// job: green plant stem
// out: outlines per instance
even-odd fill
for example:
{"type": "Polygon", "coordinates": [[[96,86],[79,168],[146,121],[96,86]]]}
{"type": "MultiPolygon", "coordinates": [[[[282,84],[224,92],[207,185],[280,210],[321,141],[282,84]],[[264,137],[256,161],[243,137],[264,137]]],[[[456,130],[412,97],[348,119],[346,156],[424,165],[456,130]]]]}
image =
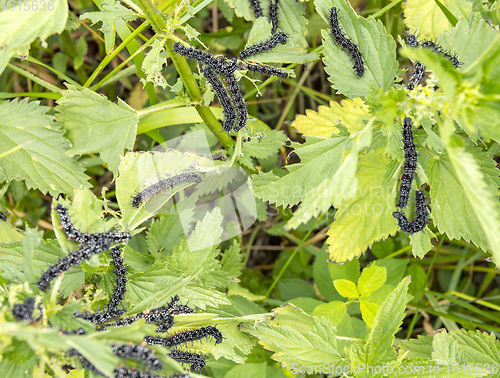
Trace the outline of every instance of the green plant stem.
{"type": "Polygon", "coordinates": [[[256,226],[252,232],[252,233],[248,242],[247,248],[244,260],[243,267],[246,267],[247,264],[251,253],[252,247],[257,235],[260,230],[260,226],[256,226]]]}
{"type": "MultiPolygon", "coordinates": [[[[199,87],[189,66],[185,58],[175,53],[171,44],[165,42],[165,49],[169,54],[176,69],[183,82],[189,97],[193,103],[196,103],[195,108],[202,119],[224,148],[229,149],[234,143],[232,139],[225,133],[220,132],[221,127],[219,122],[212,112],[209,107],[200,105],[202,98],[202,94],[199,87]]],[[[167,25],[160,12],[149,0],[138,0],[137,2],[145,14],[147,19],[151,24],[157,33],[160,34],[167,32],[167,25]]]]}
{"type": "Polygon", "coordinates": [[[43,87],[51,91],[51,92],[55,92],[59,93],[61,90],[61,88],[49,83],[44,80],[37,77],[29,72],[25,71],[25,70],[10,63],[9,64],[8,62],[7,67],[13,71],[37,83],[43,87]]]}
{"type": "Polygon", "coordinates": [[[320,221],[324,214],[321,214],[317,219],[314,225],[313,225],[302,239],[300,243],[295,249],[282,268],[268,290],[264,298],[268,298],[273,289],[278,282],[282,275],[286,270],[289,264],[290,264],[294,257],[308,238],[309,236],[315,228],[319,221],[320,221]]]}
{"type": "Polygon", "coordinates": [[[99,74],[119,53],[122,49],[142,31],[146,29],[149,25],[149,22],[144,22],[119,45],[112,53],[104,58],[96,69],[85,83],[83,86],[88,88],[99,74]]]}
{"type": "Polygon", "coordinates": [[[139,54],[145,49],[153,43],[157,36],[156,35],[149,40],[149,41],[144,44],[131,55],[126,59],[112,71],[108,74],[100,81],[92,87],[92,90],[96,91],[97,90],[109,79],[121,69],[131,60],[137,55],[139,54]]]}
{"type": "Polygon", "coordinates": [[[397,5],[403,1],[401,0],[394,0],[384,7],[377,12],[376,11],[373,15],[372,13],[372,17],[377,18],[381,16],[389,10],[397,5]]]}

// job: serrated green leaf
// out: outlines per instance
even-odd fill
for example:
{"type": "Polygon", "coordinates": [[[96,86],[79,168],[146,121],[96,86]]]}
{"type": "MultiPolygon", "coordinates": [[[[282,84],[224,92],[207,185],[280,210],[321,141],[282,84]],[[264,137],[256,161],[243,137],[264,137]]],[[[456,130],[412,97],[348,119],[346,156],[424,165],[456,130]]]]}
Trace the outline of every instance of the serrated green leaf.
{"type": "Polygon", "coordinates": [[[244,256],[241,252],[241,247],[239,243],[235,240],[233,240],[232,245],[222,254],[221,263],[222,267],[222,271],[227,272],[233,279],[235,283],[241,281],[237,278],[242,274],[242,270],[244,266],[244,256]]]}
{"type": "Polygon", "coordinates": [[[2,73],[13,55],[28,55],[30,44],[39,38],[43,41],[52,34],[63,32],[68,15],[68,4],[66,0],[53,0],[50,4],[54,8],[51,10],[41,4],[35,12],[34,7],[28,6],[28,10],[20,9],[16,8],[14,11],[7,10],[0,13],[0,25],[2,25],[2,30],[0,33],[0,65],[0,73],[2,73]]]}
{"type": "MultiPolygon", "coordinates": [[[[474,153],[458,152],[452,164],[449,154],[445,153],[438,159],[428,160],[426,169],[429,179],[433,220],[440,233],[445,233],[451,239],[463,239],[471,242],[485,251],[488,250],[489,245],[479,217],[475,212],[473,203],[474,197],[470,199],[465,187],[472,196],[474,191],[483,192],[487,197],[480,201],[489,201],[491,187],[496,186],[495,180],[499,177],[494,163],[486,154],[473,150],[469,150],[474,153]],[[457,169],[469,169],[481,182],[473,181],[470,176],[457,173],[457,169]]],[[[495,213],[495,205],[484,207],[476,203],[481,209],[483,220],[487,219],[495,213]]],[[[495,224],[493,222],[487,229],[495,224]]]]}
{"type": "Polygon", "coordinates": [[[404,311],[406,307],[409,282],[409,278],[407,276],[392,292],[381,305],[374,319],[372,328],[364,345],[357,345],[351,351],[351,361],[355,367],[359,368],[359,364],[364,363],[371,366],[382,366],[382,364],[392,361],[396,359],[396,353],[392,344],[396,333],[401,325],[404,318],[404,311]]]}
{"type": "Polygon", "coordinates": [[[387,269],[384,267],[380,267],[373,263],[372,265],[364,269],[363,270],[357,284],[357,289],[361,297],[366,297],[379,288],[386,282],[387,278],[387,269]]]}
{"type": "Polygon", "coordinates": [[[299,330],[286,326],[274,327],[266,323],[259,323],[255,329],[249,327],[242,329],[247,332],[259,338],[259,343],[269,350],[275,352],[271,358],[282,363],[285,366],[290,369],[293,362],[305,366],[323,366],[326,361],[336,366],[342,366],[347,363],[343,359],[343,354],[337,346],[336,328],[329,320],[324,317],[318,318],[312,317],[312,328],[307,327],[299,330]]]}
{"type": "Polygon", "coordinates": [[[91,19],[92,25],[102,21],[102,25],[99,30],[104,34],[105,40],[105,45],[106,53],[110,54],[114,48],[116,31],[116,19],[120,18],[126,21],[134,21],[138,16],[130,9],[123,6],[119,3],[116,3],[115,0],[103,0],[100,7],[102,11],[96,12],[86,12],[80,16],[80,20],[91,19]]]}
{"type": "MultiPolygon", "coordinates": [[[[436,39],[443,31],[448,29],[452,26],[439,6],[435,1],[419,0],[408,0],[405,4],[405,12],[404,10],[405,23],[409,28],[411,33],[415,33],[417,30],[422,38],[436,39]]],[[[467,19],[472,11],[472,7],[471,3],[465,0],[441,0],[441,3],[458,19],[467,19]]]]}
{"type": "Polygon", "coordinates": [[[302,145],[298,144],[292,144],[297,148],[293,151],[302,159],[300,163],[286,166],[290,173],[282,177],[278,177],[273,172],[261,173],[252,176],[252,183],[254,192],[256,196],[279,206],[281,205],[288,206],[296,204],[302,200],[308,188],[313,188],[319,184],[325,177],[330,177],[340,166],[344,152],[348,145],[349,139],[347,135],[335,135],[333,138],[327,139],[316,137],[308,137],[306,143],[302,145]]]}
{"type": "Polygon", "coordinates": [[[63,97],[59,99],[56,108],[58,112],[57,118],[68,132],[68,138],[73,142],[73,147],[68,153],[75,155],[94,153],[99,153],[102,160],[108,164],[110,170],[116,172],[120,159],[125,149],[132,149],[137,132],[138,116],[135,110],[119,99],[117,104],[112,103],[105,97],[86,88],[79,91],[74,86],[67,84],[68,89],[62,91],[63,97]]]}
{"type": "Polygon", "coordinates": [[[297,210],[287,224],[292,228],[297,228],[301,223],[305,223],[314,217],[318,216],[320,212],[326,212],[333,205],[339,207],[345,199],[351,198],[355,195],[358,184],[356,174],[359,152],[364,148],[370,145],[371,141],[371,123],[368,123],[363,130],[355,134],[354,143],[354,147],[350,150],[349,154],[344,160],[341,166],[333,176],[334,177],[324,179],[315,190],[307,192],[305,197],[298,211],[297,210]]]}
{"type": "MultiPolygon", "coordinates": [[[[481,332],[478,330],[474,331],[462,330],[455,330],[450,332],[454,340],[457,340],[460,348],[467,363],[481,363],[484,368],[485,364],[489,364],[490,369],[494,363],[498,367],[500,364],[500,343],[493,333],[489,334],[481,332]]],[[[496,373],[496,378],[498,375],[498,369],[496,373]]]]}
{"type": "MultiPolygon", "coordinates": [[[[292,0],[282,0],[278,2],[278,15],[279,29],[287,34],[287,42],[285,45],[279,44],[272,50],[251,56],[247,60],[263,63],[303,63],[318,59],[318,53],[307,53],[308,44],[304,37],[307,33],[306,25],[307,21],[303,16],[305,8],[305,3],[292,0]]],[[[249,35],[246,47],[269,40],[271,37],[271,31],[272,27],[269,21],[265,17],[261,17],[255,20],[249,35]]],[[[269,1],[260,2],[262,7],[268,7],[269,1]]]]}
{"type": "Polygon", "coordinates": [[[0,159],[0,181],[24,180],[28,188],[36,188],[43,192],[56,196],[61,193],[72,194],[75,189],[81,186],[89,187],[88,176],[84,174],[84,169],[73,159],[68,158],[65,154],[69,147],[69,142],[63,135],[60,124],[53,122],[53,117],[45,113],[50,109],[40,105],[38,101],[29,102],[25,99],[19,102],[15,101],[6,101],[0,104],[0,151],[7,151],[13,148],[20,148],[14,152],[0,159]]]}
{"type": "Polygon", "coordinates": [[[358,164],[359,168],[356,177],[359,182],[358,188],[354,197],[343,202],[337,212],[332,226],[328,232],[329,237],[326,242],[329,246],[330,260],[336,262],[344,262],[360,255],[374,242],[395,233],[397,229],[397,223],[391,214],[395,209],[395,201],[394,180],[388,183],[384,183],[384,177],[389,161],[385,156],[375,152],[360,156],[358,164]]]}
{"type": "Polygon", "coordinates": [[[459,348],[458,341],[454,339],[450,334],[445,331],[445,332],[436,333],[433,338],[432,347],[432,359],[438,364],[442,365],[463,364],[463,354],[459,348]]]}
{"type": "Polygon", "coordinates": [[[339,123],[346,127],[351,134],[361,131],[364,126],[364,121],[369,120],[369,115],[368,108],[360,97],[353,99],[343,99],[340,103],[331,101],[329,107],[323,105],[318,107],[318,113],[310,109],[306,109],[306,115],[298,115],[291,125],[297,129],[301,134],[329,138],[333,134],[337,134],[341,131],[336,127],[339,123]]]}
{"type": "Polygon", "coordinates": [[[148,250],[155,254],[169,254],[180,241],[184,234],[182,224],[177,214],[167,214],[157,219],[153,220],[146,233],[146,239],[148,247],[148,250]]]}
{"type": "Polygon", "coordinates": [[[488,48],[499,33],[495,30],[476,14],[472,13],[469,18],[460,20],[456,26],[444,32],[440,39],[441,44],[443,48],[451,50],[457,54],[461,63],[460,69],[465,70],[471,66],[488,48]]]}
{"type": "Polygon", "coordinates": [[[382,22],[371,17],[365,18],[358,16],[349,3],[341,0],[315,0],[315,7],[325,22],[329,23],[331,7],[336,7],[338,11],[339,21],[345,34],[359,49],[362,54],[365,65],[364,77],[359,78],[353,69],[353,63],[349,54],[334,42],[330,30],[322,30],[324,62],[326,66],[325,70],[329,75],[329,80],[336,91],[350,98],[361,96],[366,96],[370,88],[378,87],[388,90],[394,85],[394,79],[397,75],[398,65],[396,58],[396,44],[391,35],[387,33],[382,22]]]}
{"type": "Polygon", "coordinates": [[[359,295],[358,290],[357,292],[356,284],[348,280],[344,279],[338,279],[333,281],[334,286],[338,293],[342,296],[350,299],[357,298],[359,295]]]}

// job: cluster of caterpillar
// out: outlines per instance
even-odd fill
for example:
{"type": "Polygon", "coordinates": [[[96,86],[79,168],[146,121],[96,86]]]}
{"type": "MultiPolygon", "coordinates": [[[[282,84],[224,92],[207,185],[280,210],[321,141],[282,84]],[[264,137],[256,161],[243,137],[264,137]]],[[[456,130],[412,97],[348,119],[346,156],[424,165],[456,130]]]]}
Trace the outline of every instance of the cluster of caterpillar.
{"type": "MultiPolygon", "coordinates": [[[[403,124],[403,142],[405,154],[405,160],[404,169],[397,207],[404,208],[407,206],[417,164],[417,157],[416,148],[414,142],[411,120],[409,117],[405,117],[403,124]]],[[[416,215],[414,219],[409,221],[406,215],[400,211],[392,213],[397,220],[400,228],[405,232],[412,234],[423,230],[428,222],[428,214],[427,210],[428,206],[424,194],[419,189],[416,193],[416,215]]]]}
{"type": "MultiPolygon", "coordinates": [[[[123,358],[136,358],[142,360],[152,370],[161,370],[163,364],[157,359],[152,351],[140,345],[129,345],[125,344],[120,346],[113,346],[113,353],[117,356],[123,358]]],[[[148,372],[149,371],[144,372],[133,368],[129,369],[118,365],[113,372],[113,378],[190,378],[190,374],[175,374],[168,376],[159,375],[148,372]]],[[[108,377],[98,369],[75,349],[72,349],[67,352],[70,357],[79,357],[82,367],[87,370],[101,376],[108,377]]]]}
{"type": "Polygon", "coordinates": [[[61,227],[68,237],[69,240],[73,240],[83,244],[80,248],[59,260],[45,271],[37,283],[38,287],[41,291],[46,291],[50,286],[51,281],[61,273],[82,262],[89,259],[94,255],[100,253],[109,249],[111,243],[118,243],[127,242],[131,237],[131,233],[121,232],[110,232],[90,234],[82,232],[75,227],[70,218],[67,208],[60,204],[57,204],[55,209],[58,214],[60,219],[61,227]]]}
{"type": "MultiPolygon", "coordinates": [[[[457,68],[462,64],[459,60],[456,53],[452,53],[442,47],[437,43],[431,40],[425,40],[419,41],[418,36],[405,31],[406,42],[410,48],[415,48],[419,48],[418,47],[430,49],[436,53],[444,57],[451,62],[454,67],[457,68]]],[[[425,65],[415,60],[414,65],[414,71],[411,77],[407,86],[407,90],[411,91],[419,84],[423,81],[426,69],[425,65]]]]}
{"type": "Polygon", "coordinates": [[[137,193],[132,199],[132,203],[131,203],[134,208],[138,208],[142,202],[145,202],[168,189],[172,189],[174,185],[177,185],[184,182],[194,182],[201,183],[201,178],[199,174],[195,172],[184,172],[184,173],[170,177],[169,177],[149,186],[140,192],[137,193]]]}
{"type": "Polygon", "coordinates": [[[352,59],[354,63],[353,69],[355,70],[358,77],[362,77],[364,74],[364,62],[362,58],[362,55],[357,46],[349,39],[345,37],[338,20],[337,8],[333,7],[332,6],[330,14],[330,27],[331,33],[334,39],[335,43],[339,45],[348,52],[352,59]]]}
{"type": "MultiPolygon", "coordinates": [[[[224,131],[228,132],[233,131],[237,132],[246,126],[248,115],[248,111],[241,92],[234,74],[236,70],[248,70],[263,73],[269,75],[281,77],[288,77],[287,73],[276,68],[263,65],[251,64],[244,62],[239,62],[235,59],[229,60],[222,56],[216,57],[209,53],[185,46],[178,42],[172,46],[175,52],[187,58],[195,59],[202,65],[201,70],[202,74],[211,85],[220,102],[224,112],[225,121],[222,125],[224,131]],[[227,85],[226,90],[218,75],[223,77],[227,85]]],[[[285,45],[287,38],[286,34],[281,32],[272,36],[268,41],[248,47],[239,54],[239,59],[242,59],[271,49],[280,43],[285,45]]]]}
{"type": "MultiPolygon", "coordinates": [[[[278,1],[280,0],[271,0],[270,3],[269,8],[269,12],[270,20],[272,25],[272,29],[271,34],[275,34],[278,28],[278,1]]],[[[254,13],[255,18],[258,18],[263,17],[263,13],[259,0],[250,0],[250,3],[254,13]]]]}
{"type": "Polygon", "coordinates": [[[67,208],[60,204],[57,204],[55,209],[59,216],[61,227],[66,234],[69,240],[76,241],[81,244],[90,244],[99,242],[111,244],[112,243],[118,243],[127,242],[131,237],[130,233],[122,232],[112,232],[96,233],[92,234],[88,233],[84,233],[77,229],[71,221],[67,208]]]}

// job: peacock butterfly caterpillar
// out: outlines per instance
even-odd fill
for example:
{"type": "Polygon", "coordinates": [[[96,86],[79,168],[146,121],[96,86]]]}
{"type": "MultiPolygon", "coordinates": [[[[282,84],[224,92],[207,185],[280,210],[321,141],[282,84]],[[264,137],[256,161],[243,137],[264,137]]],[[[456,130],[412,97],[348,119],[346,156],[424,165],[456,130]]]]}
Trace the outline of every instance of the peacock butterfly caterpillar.
{"type": "Polygon", "coordinates": [[[339,45],[348,52],[352,59],[354,63],[353,70],[354,68],[358,77],[362,77],[364,74],[364,62],[362,58],[362,55],[357,46],[349,39],[345,37],[343,32],[338,21],[337,8],[333,7],[332,6],[330,14],[330,25],[331,33],[334,39],[335,43],[339,45]]]}
{"type": "Polygon", "coordinates": [[[263,17],[263,14],[261,6],[259,0],[250,0],[250,3],[254,13],[256,19],[257,18],[263,17]]]}
{"type": "Polygon", "coordinates": [[[405,157],[404,171],[402,177],[402,182],[400,188],[399,200],[396,206],[402,208],[407,206],[412,183],[417,165],[417,154],[413,138],[413,134],[411,120],[409,117],[405,117],[403,124],[403,142],[405,157]]]}
{"type": "Polygon", "coordinates": [[[273,35],[272,35],[270,39],[264,42],[253,45],[241,51],[238,56],[239,59],[245,59],[251,56],[259,54],[270,50],[274,48],[279,44],[286,44],[288,36],[283,32],[279,32],[273,35]]]}
{"type": "Polygon", "coordinates": [[[166,337],[165,338],[152,336],[146,336],[143,341],[151,345],[161,345],[168,348],[174,347],[179,345],[209,337],[213,337],[216,341],[217,345],[218,344],[222,343],[223,337],[219,330],[214,326],[209,326],[203,327],[197,329],[189,330],[166,337]]]}
{"type": "Polygon", "coordinates": [[[169,352],[168,356],[178,362],[182,364],[190,364],[190,371],[199,371],[203,370],[206,364],[206,361],[203,355],[186,351],[183,351],[175,349],[169,352]]]}
{"type": "MultiPolygon", "coordinates": [[[[272,26],[271,34],[275,34],[278,28],[278,1],[280,0],[270,0],[270,2],[269,13],[272,26]]],[[[286,44],[286,39],[285,42],[286,44]]]]}
{"type": "Polygon", "coordinates": [[[150,199],[161,193],[167,189],[172,189],[174,185],[185,182],[194,182],[199,183],[201,182],[201,178],[199,174],[195,172],[184,172],[184,173],[163,179],[156,183],[146,188],[140,192],[132,198],[132,205],[134,208],[138,208],[142,202],[146,202],[150,199]]]}
{"type": "Polygon", "coordinates": [[[221,104],[224,113],[225,119],[223,126],[223,130],[229,133],[233,129],[236,119],[236,111],[228,95],[226,90],[217,75],[214,71],[210,66],[202,67],[202,73],[203,75],[211,85],[221,104]]]}
{"type": "Polygon", "coordinates": [[[126,290],[126,285],[127,281],[126,270],[121,253],[121,246],[116,246],[111,249],[112,259],[115,268],[116,280],[116,286],[113,294],[108,303],[108,311],[115,311],[125,296],[126,290]]]}
{"type": "Polygon", "coordinates": [[[416,216],[410,222],[406,215],[402,212],[394,212],[393,215],[397,220],[399,226],[404,232],[412,234],[423,231],[429,221],[428,212],[428,205],[424,193],[420,190],[416,190],[416,216]]]}
{"type": "Polygon", "coordinates": [[[141,345],[121,344],[123,345],[113,345],[112,350],[114,355],[120,358],[126,359],[129,358],[133,358],[145,363],[148,368],[152,370],[161,370],[163,366],[163,362],[162,362],[155,356],[154,352],[145,346],[141,345]]]}

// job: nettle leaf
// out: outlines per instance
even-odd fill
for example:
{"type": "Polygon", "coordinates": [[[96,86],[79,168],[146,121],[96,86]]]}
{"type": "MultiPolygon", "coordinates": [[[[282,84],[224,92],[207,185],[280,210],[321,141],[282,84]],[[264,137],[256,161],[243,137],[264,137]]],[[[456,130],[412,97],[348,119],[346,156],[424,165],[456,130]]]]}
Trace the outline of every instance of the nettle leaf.
{"type": "Polygon", "coordinates": [[[276,352],[270,357],[281,363],[290,370],[293,363],[297,363],[301,365],[310,367],[323,366],[326,361],[336,366],[343,366],[347,363],[343,351],[338,349],[336,336],[337,332],[336,327],[325,317],[320,318],[307,316],[309,320],[307,326],[304,325],[300,328],[293,328],[288,325],[274,326],[267,323],[259,323],[256,328],[248,327],[243,328],[243,331],[250,333],[259,339],[259,343],[267,349],[276,352]]]}
{"type": "Polygon", "coordinates": [[[281,205],[288,206],[296,204],[301,201],[308,190],[317,186],[326,177],[331,177],[341,165],[344,153],[349,144],[350,139],[348,133],[343,132],[328,139],[317,137],[307,137],[305,144],[292,143],[292,147],[296,147],[294,151],[302,161],[299,163],[286,166],[289,172],[286,176],[278,177],[273,172],[261,173],[252,176],[252,182],[254,193],[257,197],[270,202],[279,206],[281,205]]]}
{"type": "Polygon", "coordinates": [[[116,32],[116,19],[120,18],[126,21],[132,21],[136,20],[138,16],[130,9],[123,6],[119,3],[116,3],[115,0],[104,0],[100,6],[101,10],[100,12],[86,12],[80,16],[80,20],[90,19],[93,25],[98,22],[102,22],[102,26],[99,30],[105,35],[105,45],[106,53],[109,54],[114,49],[116,32]]]}
{"type": "Polygon", "coordinates": [[[42,106],[36,101],[30,102],[26,99],[19,102],[15,101],[6,101],[0,104],[0,151],[8,151],[16,147],[20,149],[0,158],[0,181],[24,180],[28,188],[35,188],[45,193],[49,193],[53,196],[63,193],[72,195],[73,191],[80,186],[89,187],[87,181],[89,177],[84,174],[85,169],[74,160],[64,154],[70,146],[68,140],[63,137],[64,132],[59,124],[53,122],[53,116],[47,115],[49,108],[42,106]]]}
{"type": "Polygon", "coordinates": [[[204,308],[209,304],[213,306],[230,303],[225,295],[213,289],[229,286],[233,281],[232,277],[228,271],[221,269],[221,263],[218,259],[221,250],[217,249],[222,232],[222,215],[219,208],[215,208],[211,213],[207,213],[203,221],[198,222],[195,229],[187,240],[184,237],[166,258],[155,263],[148,272],[135,274],[131,276],[129,281],[130,291],[129,297],[135,305],[130,311],[137,312],[156,306],[160,306],[166,303],[172,295],[177,294],[184,300],[188,300],[195,306],[204,308]]]}
{"type": "Polygon", "coordinates": [[[296,128],[298,132],[303,134],[328,138],[334,134],[338,134],[341,130],[336,126],[340,124],[346,128],[351,134],[362,130],[364,126],[364,121],[369,120],[369,110],[361,98],[345,99],[339,102],[335,102],[331,101],[329,107],[322,105],[318,107],[318,113],[310,109],[306,109],[306,115],[297,115],[296,119],[292,122],[291,126],[296,128]]]}
{"type": "MultiPolygon", "coordinates": [[[[408,0],[405,4],[404,11],[405,23],[408,27],[411,33],[418,32],[422,38],[436,39],[443,31],[448,29],[452,26],[448,19],[439,6],[436,1],[418,0],[408,0]]],[[[466,0],[439,0],[457,19],[467,19],[472,11],[472,4],[466,0]]]]}
{"type": "Polygon", "coordinates": [[[449,332],[453,339],[458,341],[459,347],[463,354],[464,359],[469,363],[481,363],[483,367],[487,367],[484,365],[488,363],[491,368],[492,364],[500,365],[500,343],[493,333],[489,334],[476,330],[475,332],[461,329],[462,330],[454,330],[449,332]]]}
{"type": "Polygon", "coordinates": [[[475,62],[488,48],[498,34],[498,32],[485,22],[478,14],[472,13],[468,20],[463,19],[458,22],[456,26],[444,32],[440,39],[441,44],[443,48],[448,49],[457,54],[461,63],[460,70],[465,70],[475,62]]]}
{"type": "MultiPolygon", "coordinates": [[[[249,57],[248,60],[257,62],[268,63],[303,63],[318,59],[318,53],[307,53],[308,44],[305,38],[307,34],[307,19],[303,17],[305,9],[305,2],[297,2],[294,0],[280,0],[278,3],[278,30],[285,32],[288,37],[286,45],[278,44],[272,51],[265,52],[249,57]]],[[[271,32],[272,26],[266,15],[255,20],[249,35],[246,47],[267,41],[271,36],[271,32]]],[[[265,14],[268,14],[270,1],[267,0],[260,2],[265,14]]]]}
{"type": "Polygon", "coordinates": [[[354,197],[343,201],[338,208],[335,219],[328,233],[329,237],[326,242],[329,246],[330,260],[334,262],[344,262],[360,255],[374,242],[395,233],[398,226],[392,214],[395,209],[395,199],[397,195],[394,185],[394,179],[384,184],[384,176],[390,161],[384,156],[374,151],[368,154],[360,156],[356,175],[359,185],[354,197]]]}
{"type": "Polygon", "coordinates": [[[440,233],[445,233],[451,239],[463,239],[476,245],[485,251],[489,248],[487,238],[475,209],[475,205],[481,206],[480,212],[488,219],[492,220],[497,208],[495,204],[485,207],[479,203],[473,204],[474,196],[469,198],[467,191],[476,192],[480,192],[487,196],[482,201],[491,201],[491,191],[493,187],[497,187],[498,171],[495,167],[495,162],[488,157],[486,153],[482,153],[475,150],[470,151],[475,151],[472,156],[459,154],[456,160],[456,168],[452,162],[447,152],[436,159],[431,159],[427,162],[426,169],[429,180],[433,221],[440,233]],[[463,170],[467,168],[472,170],[479,182],[472,180],[471,176],[463,177],[457,173],[457,169],[463,170]]]}
{"type": "Polygon", "coordinates": [[[293,228],[297,228],[302,223],[308,222],[311,218],[316,217],[322,212],[326,212],[332,204],[340,205],[343,200],[351,198],[355,195],[358,185],[356,174],[358,162],[358,155],[361,150],[371,144],[372,129],[371,123],[368,123],[363,130],[354,134],[354,147],[350,150],[349,154],[344,160],[341,166],[334,175],[326,178],[319,184],[315,190],[307,192],[305,197],[300,207],[288,221],[288,225],[293,228]]]}
{"type": "Polygon", "coordinates": [[[194,170],[193,165],[194,161],[200,162],[202,158],[195,154],[183,153],[177,150],[172,150],[164,152],[129,152],[123,157],[118,169],[119,173],[116,182],[117,200],[123,215],[122,221],[131,231],[146,220],[152,217],[156,211],[176,193],[193,184],[188,183],[177,185],[170,191],[146,203],[146,205],[141,204],[138,209],[133,207],[131,203],[132,199],[138,192],[166,177],[166,175],[172,175],[180,174],[185,169],[194,170]]]}
{"type": "Polygon", "coordinates": [[[351,361],[353,365],[359,368],[359,364],[364,364],[372,366],[382,366],[382,364],[392,361],[396,359],[396,352],[393,346],[395,335],[399,329],[405,316],[404,310],[408,301],[407,294],[410,281],[408,277],[405,277],[386,299],[382,304],[377,312],[370,332],[364,345],[356,345],[351,352],[351,361]]]}
{"type": "Polygon", "coordinates": [[[68,4],[66,0],[54,0],[50,2],[50,8],[41,4],[35,12],[30,5],[29,10],[19,9],[19,7],[12,11],[11,10],[0,12],[0,25],[2,25],[0,32],[0,73],[2,73],[12,57],[16,55],[28,55],[31,43],[38,38],[43,41],[52,34],[63,32],[66,25],[66,21],[68,16],[68,4]]]}
{"type": "Polygon", "coordinates": [[[253,10],[251,6],[250,0],[225,0],[230,7],[234,9],[237,16],[243,18],[247,21],[251,21],[255,18],[253,10]]]}
{"type": "Polygon", "coordinates": [[[430,359],[432,351],[432,343],[433,337],[429,335],[427,336],[423,336],[419,335],[416,339],[404,340],[398,344],[399,352],[400,355],[407,353],[406,356],[409,359],[415,358],[430,359]]]}
{"type": "Polygon", "coordinates": [[[167,214],[157,219],[154,219],[147,231],[146,235],[146,239],[149,251],[154,251],[160,254],[166,254],[171,253],[175,246],[179,244],[180,240],[184,236],[184,232],[182,224],[177,214],[167,214]]]}
{"type": "Polygon", "coordinates": [[[258,159],[264,159],[275,155],[282,146],[286,143],[288,139],[286,135],[282,131],[270,130],[265,130],[265,139],[256,138],[244,143],[241,149],[243,156],[247,156],[254,157],[258,159]]]}
{"type": "Polygon", "coordinates": [[[73,155],[78,155],[92,153],[99,153],[101,158],[108,164],[109,169],[116,173],[120,159],[124,149],[132,150],[137,132],[138,116],[135,110],[119,99],[116,105],[103,96],[84,87],[81,92],[71,85],[67,85],[68,90],[62,91],[63,97],[57,101],[59,105],[55,108],[58,112],[57,118],[68,132],[68,137],[73,144],[73,148],[68,152],[73,155]]]}
{"type": "Polygon", "coordinates": [[[329,76],[329,80],[332,84],[332,88],[350,98],[367,95],[370,88],[378,87],[388,90],[394,85],[394,79],[398,73],[398,63],[396,59],[396,44],[391,35],[387,33],[382,22],[371,17],[365,18],[358,16],[348,2],[341,0],[316,0],[315,5],[322,18],[329,24],[330,12],[332,7],[338,8],[339,21],[344,33],[359,49],[362,54],[365,65],[364,77],[359,78],[353,69],[353,63],[349,54],[335,43],[329,29],[322,30],[325,69],[329,76]]]}
{"type": "Polygon", "coordinates": [[[233,282],[239,282],[240,280],[236,278],[242,274],[242,270],[244,266],[244,256],[241,252],[241,246],[237,241],[233,239],[232,245],[226,250],[222,256],[221,260],[222,270],[227,273],[233,278],[233,282]]]}
{"type": "Polygon", "coordinates": [[[146,79],[140,79],[144,86],[148,82],[152,82],[156,86],[161,86],[164,90],[168,85],[168,84],[162,72],[163,66],[167,64],[167,56],[164,55],[164,46],[165,40],[156,39],[153,43],[150,51],[146,55],[142,64],[142,69],[146,75],[146,79]]]}
{"type": "MultiPolygon", "coordinates": [[[[491,163],[496,164],[490,159],[475,159],[474,155],[459,147],[450,148],[447,146],[450,159],[462,188],[469,203],[479,222],[488,242],[492,255],[493,262],[500,267],[500,209],[498,201],[498,185],[492,191],[492,184],[488,185],[488,179],[480,164],[489,164],[484,168],[490,168],[490,170],[496,173],[496,179],[498,180],[499,171],[492,168],[491,163]]],[[[476,151],[476,155],[482,155],[476,151]]]]}
{"type": "Polygon", "coordinates": [[[458,341],[454,339],[450,334],[445,331],[444,332],[436,333],[433,338],[432,347],[432,360],[440,365],[444,365],[461,364],[466,361],[463,361],[463,353],[459,347],[458,341]]]}

